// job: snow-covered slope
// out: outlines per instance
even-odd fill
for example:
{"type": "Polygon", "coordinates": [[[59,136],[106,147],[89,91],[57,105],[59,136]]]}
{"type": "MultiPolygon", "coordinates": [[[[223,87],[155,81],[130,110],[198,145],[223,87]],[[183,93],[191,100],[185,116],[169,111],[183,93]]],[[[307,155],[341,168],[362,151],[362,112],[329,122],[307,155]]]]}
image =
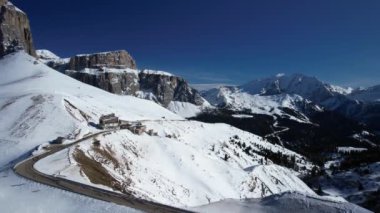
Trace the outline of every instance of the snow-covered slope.
{"type": "Polygon", "coordinates": [[[44,49],[39,49],[41,50],[36,50],[36,54],[38,55],[40,59],[53,60],[55,60],[61,58],[52,52],[48,50],[44,49]]]}
{"type": "Polygon", "coordinates": [[[138,197],[180,207],[201,205],[227,198],[257,198],[287,191],[297,191],[308,194],[315,194],[300,179],[295,176],[296,172],[273,164],[263,156],[257,153],[264,149],[270,150],[274,153],[278,152],[290,156],[294,155],[301,165],[312,167],[300,155],[276,145],[272,145],[259,137],[224,124],[207,124],[191,121],[149,121],[143,123],[150,129],[157,133],[157,137],[145,134],[141,136],[135,135],[126,130],[97,137],[100,144],[96,145],[90,140],[70,149],[62,151],[38,162],[36,167],[39,171],[71,179],[85,183],[116,190],[130,192],[138,197]],[[94,177],[83,172],[87,168],[81,167],[83,158],[87,158],[100,163],[117,186],[94,181],[94,177]],[[247,153],[239,147],[238,143],[244,143],[246,147],[251,147],[252,151],[247,153]]]}
{"type": "Polygon", "coordinates": [[[113,112],[127,120],[157,120],[163,117],[170,119],[183,119],[164,108],[152,102],[128,96],[118,96],[84,84],[58,72],[50,68],[23,52],[5,56],[0,61],[0,173],[1,178],[0,185],[0,201],[1,211],[8,212],[102,212],[108,210],[118,212],[126,212],[128,208],[113,205],[55,189],[31,182],[17,176],[12,172],[11,167],[18,160],[26,157],[37,146],[53,140],[59,136],[75,139],[80,137],[87,133],[97,131],[88,124],[97,121],[100,115],[113,112]]]}
{"type": "Polygon", "coordinates": [[[329,84],[325,84],[325,85],[328,89],[329,90],[332,92],[344,95],[348,95],[352,93],[355,90],[351,87],[343,87],[329,84]]]}
{"type": "Polygon", "coordinates": [[[188,102],[186,102],[172,101],[167,108],[171,111],[185,118],[188,118],[193,117],[200,113],[204,110],[212,107],[206,100],[202,105],[198,106],[188,102]]]}
{"type": "Polygon", "coordinates": [[[248,110],[252,113],[256,114],[277,115],[282,116],[286,114],[290,119],[295,120],[301,122],[309,122],[307,117],[302,113],[305,107],[310,106],[308,107],[312,108],[317,111],[323,110],[317,106],[312,104],[307,100],[298,95],[280,94],[264,96],[257,94],[251,94],[237,87],[220,87],[217,89],[213,89],[203,93],[203,97],[211,104],[218,107],[222,107],[237,111],[243,111],[248,110]],[[283,108],[291,109],[300,114],[296,117],[286,113],[283,108]]]}
{"type": "MultiPolygon", "coordinates": [[[[380,162],[376,162],[365,166],[364,165],[356,168],[345,171],[332,172],[330,171],[326,175],[319,177],[318,184],[320,184],[323,192],[328,194],[337,196],[341,196],[350,201],[359,205],[366,206],[372,206],[373,209],[379,209],[380,206],[379,201],[371,204],[371,200],[378,200],[380,196],[380,162]]],[[[339,165],[339,160],[335,164],[339,165]]]]}
{"type": "Polygon", "coordinates": [[[350,203],[343,203],[321,198],[322,197],[306,196],[300,193],[286,192],[281,194],[268,197],[261,199],[234,200],[230,199],[214,203],[200,207],[194,208],[195,211],[209,213],[229,212],[248,213],[254,212],[259,213],[281,213],[286,212],[309,213],[331,212],[332,213],[344,212],[361,213],[369,213],[370,211],[350,203]]]}
{"type": "Polygon", "coordinates": [[[69,141],[98,130],[93,127],[102,114],[113,113],[126,120],[140,120],[157,134],[152,136],[145,134],[139,136],[125,130],[99,136],[99,145],[89,140],[69,149],[57,153],[39,162],[35,168],[47,173],[112,190],[128,191],[140,197],[178,206],[194,206],[229,198],[256,198],[288,191],[297,191],[308,194],[314,194],[305,184],[296,177],[297,172],[272,164],[271,158],[265,159],[264,152],[277,153],[290,158],[294,156],[297,165],[310,169],[312,165],[301,156],[280,146],[271,144],[260,137],[224,124],[207,124],[189,121],[152,102],[129,96],[118,96],[79,82],[52,69],[25,53],[19,52],[5,57],[0,62],[1,73],[0,86],[0,171],[2,179],[0,183],[0,205],[10,211],[67,212],[102,212],[106,211],[119,212],[127,212],[133,210],[98,201],[31,182],[16,176],[11,169],[15,159],[23,159],[40,144],[46,144],[59,136],[66,137],[69,141]],[[91,162],[101,166],[112,181],[111,185],[97,183],[83,171],[83,166],[92,166],[91,162]],[[30,206],[30,210],[23,207],[30,206]]]}
{"type": "MultiPolygon", "coordinates": [[[[75,135],[79,128],[83,131],[87,130],[92,130],[87,126],[87,122],[97,122],[100,115],[113,112],[117,115],[127,120],[135,120],[158,119],[165,117],[168,119],[181,119],[181,118],[162,107],[152,102],[129,96],[122,96],[114,95],[93,87],[81,83],[50,68],[24,53],[21,52],[16,54],[5,57],[0,63],[1,68],[0,91],[0,130],[1,138],[22,143],[27,143],[29,148],[44,142],[49,141],[58,136],[66,136],[69,134],[75,135]],[[86,116],[80,115],[74,115],[71,111],[79,111],[85,112],[86,116]],[[23,140],[28,138],[27,142],[23,140]]],[[[12,155],[12,151],[2,149],[3,155],[12,155]]],[[[1,160],[0,163],[6,163],[1,160]]]]}

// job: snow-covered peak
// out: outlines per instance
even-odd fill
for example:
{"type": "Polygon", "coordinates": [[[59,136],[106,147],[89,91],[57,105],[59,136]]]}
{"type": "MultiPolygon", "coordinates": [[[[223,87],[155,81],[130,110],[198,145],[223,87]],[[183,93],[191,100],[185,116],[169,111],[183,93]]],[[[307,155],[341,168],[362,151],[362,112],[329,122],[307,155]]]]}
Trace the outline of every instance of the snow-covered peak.
{"type": "Polygon", "coordinates": [[[307,76],[302,74],[293,74],[289,75],[278,75],[268,78],[255,80],[241,86],[239,88],[251,94],[257,94],[266,96],[270,95],[283,94],[296,94],[301,96],[306,99],[310,100],[318,104],[323,102],[328,99],[332,98],[336,96],[341,96],[350,93],[350,88],[345,89],[345,88],[334,86],[323,82],[314,77],[307,76]]]}
{"type": "Polygon", "coordinates": [[[331,92],[338,93],[344,95],[348,95],[350,94],[355,90],[351,87],[344,87],[328,84],[326,84],[326,86],[331,92]]]}
{"type": "Polygon", "coordinates": [[[12,2],[8,1],[7,3],[6,1],[6,6],[9,7],[10,7],[21,13],[25,14],[25,12],[20,9],[13,4],[12,2]]]}
{"type": "Polygon", "coordinates": [[[61,58],[49,50],[45,49],[39,49],[41,50],[36,50],[36,52],[39,57],[39,58],[47,60],[56,60],[61,58]]]}
{"type": "Polygon", "coordinates": [[[300,116],[296,117],[292,115],[287,115],[290,119],[295,120],[301,122],[309,122],[307,117],[304,115],[302,113],[304,107],[312,107],[316,112],[321,110],[318,106],[314,105],[308,100],[298,95],[294,94],[282,94],[266,95],[252,94],[245,91],[240,88],[236,87],[228,87],[224,86],[217,89],[212,89],[203,93],[202,95],[208,102],[214,106],[219,107],[224,107],[232,110],[239,111],[243,111],[248,110],[252,113],[261,114],[273,115],[277,115],[281,116],[288,113],[284,112],[283,108],[291,109],[300,112],[300,116]]]}
{"type": "Polygon", "coordinates": [[[324,87],[324,84],[318,80],[314,77],[311,77],[300,74],[285,75],[283,74],[278,74],[272,77],[261,79],[254,80],[248,83],[239,87],[252,94],[271,95],[283,93],[293,93],[297,94],[304,93],[308,92],[317,88],[324,87]]]}

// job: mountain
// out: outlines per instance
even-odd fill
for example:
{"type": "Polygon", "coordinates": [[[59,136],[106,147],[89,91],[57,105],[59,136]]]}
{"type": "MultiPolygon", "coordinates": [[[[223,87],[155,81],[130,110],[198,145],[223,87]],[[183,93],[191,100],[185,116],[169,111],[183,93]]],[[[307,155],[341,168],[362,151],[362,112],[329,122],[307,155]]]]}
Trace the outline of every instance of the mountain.
{"type": "MultiPolygon", "coordinates": [[[[261,199],[259,206],[263,207],[272,202],[276,203],[290,202],[291,208],[327,211],[354,209],[365,211],[339,197],[319,196],[299,178],[316,174],[322,170],[306,157],[287,148],[280,135],[291,131],[287,122],[317,128],[320,124],[311,115],[325,112],[302,96],[293,94],[277,94],[270,98],[245,94],[238,90],[228,93],[229,97],[241,96],[252,98],[248,103],[242,102],[243,107],[252,106],[263,112],[269,110],[267,115],[232,111],[232,117],[238,119],[263,118],[271,124],[269,134],[263,137],[223,123],[212,124],[188,120],[164,108],[186,114],[198,111],[208,103],[181,78],[162,71],[137,70],[135,61],[125,50],[76,56],[63,60],[47,50],[37,51],[39,58],[35,58],[30,43],[23,41],[19,33],[21,17],[9,22],[7,28],[0,28],[2,35],[11,35],[15,30],[14,43],[8,47],[0,59],[0,174],[0,205],[5,212],[51,212],[53,208],[59,212],[137,212],[133,209],[92,199],[76,194],[91,189],[89,196],[96,194],[97,198],[110,197],[134,207],[148,203],[157,207],[167,204],[186,209],[228,199],[261,199]],[[110,113],[114,115],[120,128],[102,129],[105,115],[110,113]],[[23,169],[34,171],[34,175],[26,176],[32,180],[20,177],[19,167],[27,162],[33,164],[23,169]],[[51,181],[51,185],[68,191],[61,190],[31,181],[43,182],[38,177],[51,181]],[[261,109],[259,105],[253,105],[259,100],[271,107],[261,109]],[[283,144],[274,142],[273,138],[278,139],[283,144]],[[156,101],[143,100],[137,96],[156,101]]],[[[364,144],[376,146],[372,141],[373,133],[361,131],[352,136],[364,144]]],[[[7,1],[0,0],[2,6],[1,15],[8,13],[9,8],[18,13],[22,13],[7,1]]],[[[333,127],[342,121],[333,116],[328,120],[333,127]]],[[[342,128],[351,133],[353,127],[344,120],[342,128]]],[[[24,28],[24,34],[31,42],[30,28],[24,28]]],[[[275,211],[283,210],[281,205],[274,205],[275,211]]],[[[367,150],[353,147],[343,150],[367,150]]],[[[209,107],[213,110],[223,110],[218,107],[209,107]]],[[[243,201],[234,201],[239,205],[243,201]]]]}
{"type": "Polygon", "coordinates": [[[377,174],[373,172],[366,178],[360,178],[356,176],[363,176],[364,172],[356,172],[360,170],[371,171],[368,167],[380,160],[380,138],[379,133],[380,103],[376,101],[377,87],[359,90],[352,90],[324,83],[313,77],[308,77],[300,74],[288,75],[290,76],[281,75],[259,80],[255,80],[241,86],[229,87],[221,87],[202,92],[203,97],[217,108],[203,112],[191,119],[212,123],[226,123],[241,129],[261,136],[272,143],[281,145],[305,156],[315,164],[319,166],[320,170],[308,177],[302,179],[315,189],[319,189],[324,193],[342,196],[351,201],[374,210],[379,207],[372,201],[378,199],[377,181],[371,178],[377,174]],[[336,181],[356,173],[360,173],[349,180],[346,184],[355,184],[350,187],[338,183],[343,181],[336,181]],[[366,186],[358,191],[357,187],[359,182],[366,186]],[[339,150],[355,150],[343,153],[339,150]],[[353,187],[357,190],[347,190],[353,187]]]}
{"type": "Polygon", "coordinates": [[[29,23],[29,20],[26,14],[7,0],[0,0],[0,53],[0,57],[19,49],[23,49],[31,55],[36,56],[36,54],[33,43],[32,35],[29,23]]]}
{"type": "Polygon", "coordinates": [[[105,188],[112,191],[119,191],[132,194],[136,197],[178,207],[201,205],[227,198],[245,198],[262,197],[290,190],[310,194],[315,193],[295,176],[295,172],[272,163],[271,156],[266,163],[262,152],[262,146],[274,153],[280,152],[288,156],[295,155],[296,161],[302,160],[300,156],[290,151],[271,144],[259,137],[224,124],[215,125],[189,121],[149,121],[144,123],[148,128],[158,133],[156,137],[146,134],[136,135],[127,130],[112,134],[101,135],[96,138],[101,144],[95,145],[92,139],[85,141],[75,148],[62,151],[46,158],[36,164],[36,168],[41,172],[52,175],[59,175],[74,181],[105,188]],[[90,171],[97,165],[104,169],[103,175],[114,181],[101,181],[96,178],[100,175],[90,171]],[[246,152],[236,143],[245,143],[247,147],[252,147],[252,152],[246,152]],[[90,161],[94,164],[85,163],[90,161]],[[265,164],[260,164],[263,160],[265,164]]]}
{"type": "MultiPolygon", "coordinates": [[[[234,89],[241,92],[239,94],[266,97],[272,97],[275,95],[297,95],[301,97],[307,102],[309,102],[322,109],[339,113],[348,118],[367,124],[372,129],[376,131],[380,131],[380,125],[376,121],[380,116],[380,106],[379,102],[373,101],[365,101],[365,98],[359,98],[366,96],[368,100],[371,94],[372,100],[376,100],[378,87],[369,88],[360,92],[352,89],[336,86],[320,81],[316,78],[307,76],[300,74],[293,74],[289,75],[279,74],[275,76],[267,78],[255,80],[237,87],[234,89]]],[[[217,93],[215,89],[207,91],[201,93],[210,101],[221,96],[215,95],[214,96],[210,93],[217,93]]],[[[236,92],[234,96],[240,96],[236,92]]],[[[231,107],[237,104],[230,104],[231,107]]]]}
{"type": "Polygon", "coordinates": [[[380,85],[375,85],[377,86],[374,86],[362,89],[357,89],[353,91],[352,92],[348,97],[352,99],[361,101],[366,102],[380,102],[380,85]]]}
{"type": "MultiPolygon", "coordinates": [[[[352,98],[371,94],[375,98],[378,87],[374,87],[359,91],[340,87],[319,81],[317,78],[298,74],[286,75],[281,74],[268,78],[255,80],[241,86],[220,87],[201,92],[202,96],[218,109],[207,112],[195,118],[202,121],[215,122],[225,122],[235,126],[262,136],[276,136],[272,142],[283,144],[287,147],[300,152],[310,148],[309,153],[313,149],[317,150],[318,140],[325,140],[327,144],[334,146],[331,152],[339,146],[363,146],[360,141],[355,139],[353,135],[363,132],[377,133],[380,129],[379,121],[380,115],[380,103],[375,101],[362,102],[352,98]],[[336,126],[329,126],[335,122],[336,126]]],[[[373,143],[378,144],[378,137],[372,137],[367,145],[373,143]]]]}
{"type": "Polygon", "coordinates": [[[195,89],[191,88],[186,81],[182,78],[166,72],[149,70],[136,70],[136,63],[132,57],[124,50],[83,55],[79,55],[66,59],[61,59],[50,52],[46,57],[46,50],[43,51],[39,51],[40,59],[49,66],[74,78],[80,81],[102,89],[115,94],[124,95],[132,95],[137,97],[154,101],[185,116],[193,116],[208,104],[195,89]],[[49,56],[51,58],[46,60],[49,56]]]}
{"type": "MultiPolygon", "coordinates": [[[[43,144],[47,145],[58,137],[63,137],[70,141],[78,139],[91,132],[98,131],[91,123],[98,123],[99,116],[112,112],[125,120],[159,120],[163,118],[181,120],[182,118],[172,113],[166,109],[152,102],[129,96],[119,96],[79,82],[48,67],[34,58],[22,52],[7,55],[0,60],[0,117],[0,175],[2,179],[0,183],[0,193],[7,196],[0,198],[0,204],[5,212],[23,212],[28,205],[27,211],[50,212],[52,207],[49,203],[54,203],[54,207],[61,206],[63,211],[69,210],[69,212],[86,211],[104,212],[111,206],[106,203],[87,198],[32,182],[18,176],[12,170],[13,165],[31,155],[35,148],[43,144]],[[21,200],[24,205],[19,205],[21,200]]],[[[120,211],[134,212],[128,208],[120,207],[111,207],[120,211]]]]}
{"type": "MultiPolygon", "coordinates": [[[[350,93],[351,89],[347,89],[340,87],[332,85],[319,81],[317,78],[303,75],[304,74],[294,74],[288,75],[280,74],[269,78],[255,80],[241,86],[239,88],[251,94],[258,94],[264,96],[279,94],[296,94],[330,110],[334,110],[344,105],[348,105],[355,104],[345,96],[350,93]]],[[[342,111],[343,114],[347,112],[342,111]]]]}
{"type": "Polygon", "coordinates": [[[223,86],[216,89],[212,89],[201,93],[204,98],[211,104],[216,107],[228,109],[233,111],[242,112],[244,111],[250,113],[256,114],[275,115],[292,119],[302,122],[308,123],[309,121],[307,117],[304,113],[311,111],[322,111],[322,109],[316,105],[314,105],[309,101],[298,95],[294,94],[277,93],[273,95],[265,95],[252,94],[238,87],[227,87],[223,86]]]}
{"type": "MultiPolygon", "coordinates": [[[[315,194],[296,175],[307,173],[312,169],[312,165],[302,156],[281,146],[272,144],[260,137],[225,124],[209,124],[186,120],[153,102],[130,96],[115,95],[83,83],[50,68],[34,58],[22,52],[6,55],[0,62],[2,77],[0,81],[0,130],[1,146],[0,171],[4,177],[0,184],[0,190],[7,189],[7,199],[21,199],[34,192],[27,192],[22,196],[16,188],[10,188],[5,184],[21,180],[9,170],[17,161],[26,157],[31,153],[38,154],[49,148],[50,143],[58,137],[63,137],[67,143],[90,133],[99,131],[95,125],[102,114],[114,113],[121,118],[130,121],[141,121],[157,134],[152,136],[148,134],[136,135],[128,130],[116,131],[96,137],[100,145],[94,145],[94,140],[90,139],[76,146],[61,151],[44,159],[35,166],[45,174],[58,174],[66,179],[77,181],[108,190],[131,193],[142,198],[179,206],[194,206],[227,198],[246,198],[261,197],[291,190],[309,194],[315,194]],[[102,171],[101,176],[109,178],[109,182],[97,182],[96,171],[102,171]],[[276,164],[277,162],[289,162],[287,169],[276,164]]],[[[32,187],[32,182],[23,180],[28,187],[32,187]]],[[[45,191],[46,187],[40,186],[39,190],[45,191]]],[[[65,194],[55,193],[61,197],[65,194]]]]}
{"type": "Polygon", "coordinates": [[[335,94],[323,83],[314,77],[311,77],[300,74],[287,75],[280,74],[269,78],[255,80],[243,85],[238,87],[251,94],[269,95],[282,94],[284,93],[289,94],[296,94],[315,102],[318,103],[336,94],[335,94]]]}
{"type": "MultiPolygon", "coordinates": [[[[374,133],[371,128],[343,115],[339,112],[327,110],[311,101],[296,94],[289,94],[283,93],[272,95],[267,95],[251,94],[238,87],[221,87],[218,89],[212,89],[202,93],[203,97],[217,108],[204,111],[192,119],[205,122],[218,123],[227,123],[236,127],[264,137],[273,143],[282,145],[306,156],[318,165],[323,158],[321,154],[335,153],[338,147],[342,146],[369,147],[371,150],[373,144],[380,144],[379,136],[362,135],[360,139],[353,136],[365,132],[370,132],[374,133]],[[363,138],[369,141],[367,144],[363,144],[363,138]]],[[[369,117],[374,119],[374,114],[369,117]]]]}

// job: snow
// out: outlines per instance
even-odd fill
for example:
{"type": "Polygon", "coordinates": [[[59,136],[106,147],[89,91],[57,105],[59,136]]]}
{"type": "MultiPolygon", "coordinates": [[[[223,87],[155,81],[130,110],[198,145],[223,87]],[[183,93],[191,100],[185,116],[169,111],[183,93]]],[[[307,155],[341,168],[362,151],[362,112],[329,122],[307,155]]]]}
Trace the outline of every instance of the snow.
{"type": "Polygon", "coordinates": [[[323,192],[327,193],[331,195],[340,196],[346,199],[351,202],[358,203],[362,203],[366,198],[366,193],[374,192],[379,189],[380,185],[380,162],[376,162],[368,165],[359,167],[346,171],[336,172],[330,175],[320,177],[319,182],[322,188],[323,192]],[[361,184],[362,188],[359,187],[359,183],[361,184]]]}
{"type": "MultiPolygon", "coordinates": [[[[107,51],[95,53],[98,55],[106,55],[111,53],[115,53],[120,52],[125,50],[116,50],[114,51],[107,51]]],[[[88,56],[95,55],[92,53],[90,54],[78,54],[75,56],[79,57],[88,56]]]]}
{"type": "MultiPolygon", "coordinates": [[[[162,119],[163,116],[169,119],[181,119],[183,118],[150,101],[140,99],[130,96],[121,96],[115,95],[79,82],[48,67],[41,63],[35,64],[35,59],[21,52],[16,54],[4,57],[0,62],[2,78],[0,80],[0,138],[4,140],[16,141],[12,143],[5,143],[12,147],[16,143],[28,145],[26,151],[42,143],[50,141],[60,136],[67,136],[76,132],[79,128],[81,132],[78,137],[94,129],[81,119],[72,115],[69,111],[65,103],[69,102],[89,116],[89,122],[97,123],[98,119],[101,115],[113,112],[118,116],[126,120],[149,120],[162,119]],[[28,139],[27,143],[24,139],[28,139]]],[[[4,158],[0,158],[0,163],[3,164],[12,159],[18,157],[19,151],[18,145],[16,149],[4,150],[0,151],[4,158]]]]}
{"type": "MultiPolygon", "coordinates": [[[[97,88],[79,82],[48,67],[39,61],[23,52],[8,55],[0,60],[1,79],[0,84],[0,205],[5,212],[137,212],[132,209],[96,200],[29,181],[15,175],[11,169],[14,163],[27,157],[32,153],[39,153],[43,151],[42,147],[61,135],[71,141],[98,131],[88,123],[96,123],[102,114],[114,113],[124,120],[141,121],[150,129],[156,132],[158,136],[136,135],[127,130],[117,131],[111,134],[98,136],[103,150],[111,151],[119,166],[115,167],[114,163],[93,149],[92,140],[88,140],[43,159],[36,164],[35,168],[48,174],[55,175],[87,184],[92,184],[86,176],[81,173],[73,154],[76,149],[81,150],[89,157],[100,162],[117,181],[130,183],[127,187],[135,196],[177,206],[196,206],[227,199],[259,198],[289,191],[295,191],[312,196],[316,196],[297,176],[297,172],[278,166],[256,153],[248,155],[230,139],[236,136],[240,142],[250,146],[254,151],[259,151],[263,148],[289,156],[294,156],[299,164],[309,169],[313,166],[300,155],[277,145],[273,145],[260,137],[224,124],[208,124],[187,120],[152,102],[129,96],[114,95],[97,88]]],[[[96,185],[98,187],[111,190],[108,186],[96,185]]]]}
{"type": "Polygon", "coordinates": [[[337,147],[338,152],[347,153],[354,152],[358,152],[367,151],[367,148],[363,148],[347,147],[337,147]]]}
{"type": "Polygon", "coordinates": [[[183,118],[152,102],[129,96],[121,96],[115,95],[77,81],[48,67],[34,58],[22,52],[4,56],[0,61],[0,171],[0,206],[4,212],[100,212],[108,211],[115,212],[134,212],[127,208],[66,192],[29,181],[15,175],[11,169],[15,162],[28,156],[38,146],[49,142],[61,136],[71,139],[79,138],[88,133],[99,131],[88,125],[88,121],[96,123],[102,114],[113,113],[127,120],[159,120],[163,117],[174,120],[183,118]],[[88,120],[81,114],[79,110],[88,116],[88,120]],[[68,100],[72,105],[66,104],[68,100]],[[25,184],[20,186],[16,184],[25,184]]]}
{"type": "Polygon", "coordinates": [[[41,50],[36,50],[36,53],[39,58],[39,60],[43,63],[47,64],[51,62],[54,62],[56,64],[65,64],[69,63],[70,59],[71,58],[61,58],[54,53],[49,50],[43,49],[39,49],[41,50]]]}
{"type": "MultiPolygon", "coordinates": [[[[289,108],[298,111],[298,104],[303,105],[303,103],[308,103],[308,101],[297,95],[293,95],[283,94],[267,96],[253,95],[242,90],[236,87],[221,87],[218,89],[213,89],[209,91],[204,93],[203,96],[208,102],[214,106],[224,106],[230,109],[237,111],[244,111],[248,109],[252,113],[256,114],[277,115],[282,116],[286,114],[281,108],[289,108]]],[[[296,117],[292,115],[287,114],[288,118],[303,123],[310,123],[309,119],[304,115],[300,112],[300,117],[296,117]]]]}
{"type": "Polygon", "coordinates": [[[41,58],[45,59],[49,59],[54,60],[59,59],[61,58],[49,50],[43,49],[39,49],[41,50],[36,50],[36,54],[41,58]]]}
{"type": "Polygon", "coordinates": [[[17,7],[13,5],[13,2],[12,4],[9,0],[6,5],[7,6],[13,8],[18,12],[25,14],[24,11],[23,11],[17,7]]]}
{"type": "Polygon", "coordinates": [[[253,116],[253,115],[239,114],[233,114],[232,117],[239,118],[252,118],[253,116]]]}
{"type": "MultiPolygon", "coordinates": [[[[80,175],[78,165],[72,157],[73,149],[80,149],[91,158],[102,163],[107,170],[114,178],[122,183],[128,182],[127,190],[138,197],[162,203],[181,207],[201,205],[227,198],[232,198],[236,199],[261,197],[290,190],[310,194],[315,194],[296,176],[297,172],[275,165],[268,161],[266,165],[260,165],[259,160],[264,158],[257,154],[250,156],[246,154],[229,140],[236,135],[240,140],[255,149],[260,151],[259,145],[270,149],[274,152],[280,152],[290,156],[294,154],[298,160],[301,156],[280,146],[274,145],[253,134],[239,130],[226,124],[208,124],[192,121],[145,121],[143,124],[159,134],[155,136],[150,136],[146,134],[139,136],[125,130],[97,137],[101,144],[102,149],[109,150],[117,161],[117,165],[108,160],[93,149],[92,140],[85,141],[74,148],[57,153],[38,162],[36,169],[47,174],[64,176],[69,179],[91,185],[87,178],[80,175]],[[228,160],[223,159],[226,155],[230,156],[228,160]]],[[[305,165],[310,168],[310,164],[305,165]]]]}
{"type": "Polygon", "coordinates": [[[324,167],[327,171],[329,168],[330,170],[331,166],[338,167],[340,165],[341,161],[342,160],[338,159],[336,160],[332,160],[325,162],[324,167]]]}
{"type": "Polygon", "coordinates": [[[344,95],[348,95],[352,93],[354,89],[350,87],[342,87],[334,85],[329,85],[329,87],[327,87],[331,90],[330,91],[344,95]]]}
{"type": "Polygon", "coordinates": [[[366,213],[371,212],[353,204],[347,203],[336,202],[319,197],[309,196],[294,192],[286,192],[281,194],[259,199],[253,199],[237,200],[229,199],[199,207],[193,208],[194,211],[201,212],[214,213],[225,212],[248,213],[252,212],[263,213],[271,212],[272,213],[295,212],[309,213],[330,212],[345,212],[366,213]]]}
{"type": "Polygon", "coordinates": [[[139,72],[138,70],[127,68],[119,68],[121,69],[115,68],[111,68],[103,67],[102,70],[100,70],[97,68],[86,68],[82,70],[78,71],[72,70],[66,70],[66,72],[77,72],[84,73],[92,75],[97,75],[105,73],[115,73],[122,74],[126,73],[133,74],[137,76],[138,76],[139,72]]]}
{"type": "Polygon", "coordinates": [[[209,108],[211,107],[207,101],[205,101],[203,105],[199,106],[193,104],[188,102],[172,101],[171,101],[168,106],[167,108],[171,111],[185,118],[195,117],[197,114],[201,113],[204,109],[209,108]]]}
{"type": "Polygon", "coordinates": [[[290,75],[279,75],[263,79],[258,79],[250,82],[239,87],[241,89],[246,92],[250,94],[272,95],[281,94],[299,95],[306,99],[310,100],[318,104],[329,99],[334,98],[335,101],[339,101],[339,96],[346,95],[351,92],[352,88],[345,88],[332,85],[323,82],[314,77],[307,76],[300,74],[292,74],[290,75]]]}
{"type": "Polygon", "coordinates": [[[285,93],[291,94],[295,94],[300,95],[306,98],[312,95],[314,91],[320,88],[324,88],[325,85],[314,77],[310,77],[299,74],[293,74],[289,75],[277,75],[273,77],[262,79],[255,80],[241,86],[240,88],[247,92],[251,94],[258,94],[269,95],[285,93]]]}
{"type": "Polygon", "coordinates": [[[168,72],[163,71],[159,71],[146,69],[144,70],[142,70],[141,73],[148,74],[157,75],[172,76],[174,75],[168,72]]]}
{"type": "Polygon", "coordinates": [[[191,87],[197,90],[202,92],[205,91],[213,89],[215,89],[225,86],[236,86],[234,85],[227,84],[221,83],[217,83],[215,84],[190,84],[191,87]]]}
{"type": "Polygon", "coordinates": [[[90,198],[58,189],[47,186],[21,178],[13,173],[10,169],[5,171],[0,170],[0,200],[1,212],[25,212],[56,213],[67,213],[88,212],[101,213],[105,212],[126,213],[136,213],[140,211],[110,203],[90,198]]]}

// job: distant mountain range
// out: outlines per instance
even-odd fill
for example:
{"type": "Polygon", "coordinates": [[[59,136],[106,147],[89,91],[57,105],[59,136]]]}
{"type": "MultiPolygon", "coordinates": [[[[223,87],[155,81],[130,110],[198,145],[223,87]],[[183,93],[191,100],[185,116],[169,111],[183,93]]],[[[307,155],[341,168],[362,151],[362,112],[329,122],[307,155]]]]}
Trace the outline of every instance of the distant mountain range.
{"type": "Polygon", "coordinates": [[[265,99],[271,99],[273,103],[273,98],[280,100],[280,106],[285,98],[292,99],[291,103],[299,103],[301,102],[313,104],[318,108],[331,111],[337,112],[349,118],[365,123],[371,128],[377,131],[380,131],[380,125],[376,120],[380,118],[380,86],[376,86],[365,89],[357,89],[345,88],[325,83],[314,77],[311,77],[300,74],[285,75],[281,74],[269,78],[254,80],[241,86],[229,87],[220,87],[216,89],[207,90],[202,92],[203,96],[207,100],[212,104],[219,106],[223,105],[232,108],[258,110],[254,107],[248,107],[251,106],[257,105],[265,99]]]}

